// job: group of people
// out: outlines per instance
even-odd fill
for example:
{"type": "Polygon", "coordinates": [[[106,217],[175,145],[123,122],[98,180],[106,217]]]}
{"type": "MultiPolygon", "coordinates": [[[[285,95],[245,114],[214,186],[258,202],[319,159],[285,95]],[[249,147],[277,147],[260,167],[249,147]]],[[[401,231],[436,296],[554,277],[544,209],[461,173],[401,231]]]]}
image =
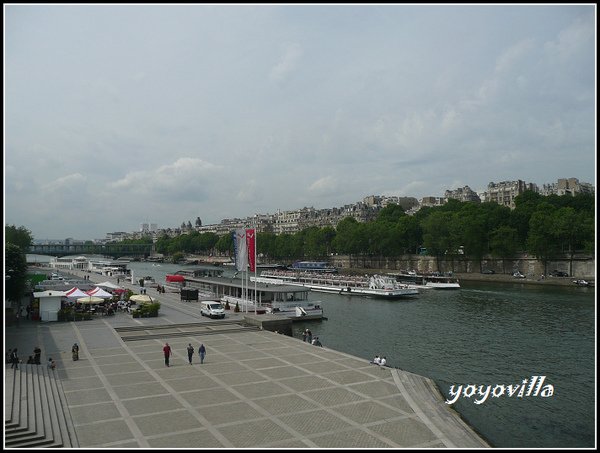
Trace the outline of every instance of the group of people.
{"type": "MultiPolygon", "coordinates": [[[[23,362],[18,358],[18,348],[13,348],[15,349],[10,349],[6,356],[6,362],[11,364],[11,369],[18,369],[18,364],[23,362]]],[[[26,364],[41,365],[41,349],[37,345],[33,351],[33,355],[28,356],[26,364]]],[[[48,363],[48,368],[55,369],[56,365],[54,360],[50,357],[48,363]]]]}
{"type": "MultiPolygon", "coordinates": [[[[163,353],[166,367],[170,367],[170,358],[172,354],[172,350],[171,346],[166,342],[163,348],[163,353]]],[[[192,361],[193,357],[195,351],[193,346],[189,343],[187,348],[188,360],[189,364],[192,365],[192,361]]],[[[198,352],[201,364],[203,364],[205,357],[206,353],[206,349],[203,343],[199,347],[198,352]]]]}
{"type": "Polygon", "coordinates": [[[371,363],[381,366],[387,366],[387,361],[385,356],[381,357],[378,355],[376,355],[371,363]]]}
{"type": "MultiPolygon", "coordinates": [[[[18,369],[18,364],[23,362],[18,358],[18,349],[16,348],[14,349],[10,349],[6,356],[7,358],[6,362],[11,364],[11,368],[15,368],[18,369]]],[[[28,356],[27,364],[31,364],[40,365],[41,355],[41,350],[37,345],[33,351],[33,355],[28,356]]]]}
{"type": "Polygon", "coordinates": [[[312,332],[307,327],[302,333],[302,338],[304,342],[308,342],[316,346],[321,346],[322,348],[322,344],[320,341],[318,336],[313,337],[312,332]]]}

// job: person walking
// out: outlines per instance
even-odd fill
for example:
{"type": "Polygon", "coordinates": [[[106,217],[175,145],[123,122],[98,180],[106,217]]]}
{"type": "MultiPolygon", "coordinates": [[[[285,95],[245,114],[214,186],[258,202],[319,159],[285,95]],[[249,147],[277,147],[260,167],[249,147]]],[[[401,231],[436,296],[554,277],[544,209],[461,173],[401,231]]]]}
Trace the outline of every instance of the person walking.
{"type": "Polygon", "coordinates": [[[11,353],[11,369],[13,368],[18,369],[18,365],[19,361],[17,352],[17,348],[15,348],[11,353]]]}
{"type": "Polygon", "coordinates": [[[189,364],[192,365],[192,360],[194,352],[194,347],[189,343],[187,348],[188,358],[189,364]]]}
{"type": "Polygon", "coordinates": [[[167,342],[163,348],[163,349],[165,364],[168,368],[170,365],[169,360],[172,352],[171,349],[171,348],[167,342]]]}
{"type": "Polygon", "coordinates": [[[51,358],[49,358],[47,367],[52,370],[55,369],[56,366],[55,361],[51,358]]]}
{"type": "Polygon", "coordinates": [[[307,329],[307,342],[312,344],[312,338],[313,338],[311,330],[307,329]]]}
{"type": "Polygon", "coordinates": [[[305,329],[302,334],[303,343],[304,341],[305,343],[307,339],[307,335],[308,329],[305,329]]]}
{"type": "Polygon", "coordinates": [[[74,343],[72,347],[72,360],[75,361],[79,360],[79,347],[77,343],[74,343]]]}
{"type": "Polygon", "coordinates": [[[199,354],[201,362],[201,364],[203,363],[205,356],[206,352],[206,348],[205,348],[204,344],[201,344],[199,348],[199,354]]]}

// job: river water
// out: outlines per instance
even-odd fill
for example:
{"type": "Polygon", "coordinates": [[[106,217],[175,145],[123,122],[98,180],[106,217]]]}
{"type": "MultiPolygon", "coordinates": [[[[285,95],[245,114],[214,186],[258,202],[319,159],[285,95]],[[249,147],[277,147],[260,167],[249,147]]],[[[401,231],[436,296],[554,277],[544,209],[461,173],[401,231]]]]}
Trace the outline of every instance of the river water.
{"type": "MultiPolygon", "coordinates": [[[[552,396],[509,397],[507,392],[496,398],[490,396],[481,404],[474,403],[477,396],[468,398],[461,395],[452,407],[494,447],[557,448],[594,447],[596,422],[595,357],[595,336],[596,310],[594,288],[544,286],[506,283],[482,283],[464,281],[460,290],[424,290],[418,296],[403,300],[393,301],[319,293],[313,293],[310,298],[322,301],[327,320],[293,324],[296,337],[307,327],[320,339],[324,346],[370,360],[376,354],[386,357],[389,365],[434,379],[444,397],[450,399],[451,386],[516,386],[532,376],[545,376],[544,386],[550,384],[554,391],[552,396]]],[[[180,265],[133,262],[129,265],[137,279],[150,274],[159,283],[164,283],[166,274],[181,269],[180,265]]]]}

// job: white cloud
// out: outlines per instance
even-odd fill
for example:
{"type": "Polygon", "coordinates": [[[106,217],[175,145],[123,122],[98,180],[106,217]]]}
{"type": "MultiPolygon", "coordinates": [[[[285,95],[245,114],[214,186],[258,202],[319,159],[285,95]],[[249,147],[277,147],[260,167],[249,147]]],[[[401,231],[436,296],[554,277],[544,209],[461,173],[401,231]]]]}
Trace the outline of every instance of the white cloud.
{"type": "Polygon", "coordinates": [[[284,46],[283,53],[276,65],[271,68],[269,75],[269,79],[277,82],[285,80],[294,71],[295,71],[303,54],[303,49],[298,43],[289,43],[284,46]]]}
{"type": "Polygon", "coordinates": [[[332,176],[327,176],[319,179],[313,182],[308,188],[310,192],[316,195],[330,193],[334,192],[337,188],[338,184],[336,179],[332,176]]]}
{"type": "Polygon", "coordinates": [[[30,227],[35,237],[102,238],[107,231],[132,230],[148,217],[165,228],[200,216],[205,224],[227,218],[313,206],[340,206],[373,194],[396,194],[404,196],[440,196],[455,183],[481,188],[491,181],[517,178],[541,184],[572,176],[591,183],[595,178],[596,85],[595,6],[498,6],[492,16],[487,6],[445,7],[443,15],[436,6],[374,5],[324,7],[319,5],[293,6],[168,6],[52,8],[41,5],[28,7],[34,14],[8,14],[5,26],[5,222],[30,227]]]}

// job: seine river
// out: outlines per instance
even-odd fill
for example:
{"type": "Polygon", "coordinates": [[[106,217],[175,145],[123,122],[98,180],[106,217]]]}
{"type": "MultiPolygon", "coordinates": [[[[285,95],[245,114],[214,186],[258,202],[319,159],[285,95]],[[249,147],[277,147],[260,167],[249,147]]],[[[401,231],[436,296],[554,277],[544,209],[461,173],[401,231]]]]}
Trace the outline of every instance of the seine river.
{"type": "MultiPolygon", "coordinates": [[[[386,356],[390,365],[434,379],[445,398],[450,398],[451,385],[515,386],[532,376],[546,376],[543,385],[552,384],[555,393],[548,397],[489,396],[482,404],[474,404],[475,397],[467,398],[461,395],[453,406],[461,416],[495,447],[563,448],[595,446],[596,404],[595,375],[595,337],[596,309],[594,288],[463,282],[460,290],[427,290],[410,299],[391,301],[317,293],[313,293],[311,299],[322,301],[327,320],[294,324],[295,337],[306,327],[319,337],[324,346],[370,360],[376,354],[386,356]]],[[[164,282],[165,275],[182,267],[177,265],[163,264],[157,267],[149,263],[131,262],[129,266],[136,276],[152,275],[159,282],[164,282]]]]}

